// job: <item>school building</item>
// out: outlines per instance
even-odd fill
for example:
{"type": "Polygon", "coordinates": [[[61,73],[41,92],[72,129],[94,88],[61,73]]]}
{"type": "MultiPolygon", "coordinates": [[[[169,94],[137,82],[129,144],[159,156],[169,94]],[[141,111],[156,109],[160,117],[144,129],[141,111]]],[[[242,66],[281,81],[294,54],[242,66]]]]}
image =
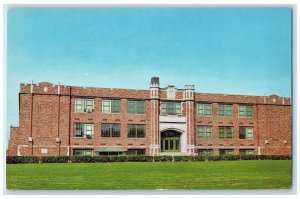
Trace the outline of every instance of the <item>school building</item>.
{"type": "Polygon", "coordinates": [[[267,96],[257,96],[222,94],[198,93],[194,91],[194,85],[187,85],[180,89],[170,85],[166,87],[160,87],[159,77],[152,77],[150,87],[144,90],[88,87],[57,85],[46,82],[35,84],[21,84],[19,96],[19,127],[11,127],[8,151],[8,155],[27,156],[58,156],[91,155],[189,155],[262,154],[291,155],[292,126],[292,108],[290,98],[275,95],[267,96]]]}

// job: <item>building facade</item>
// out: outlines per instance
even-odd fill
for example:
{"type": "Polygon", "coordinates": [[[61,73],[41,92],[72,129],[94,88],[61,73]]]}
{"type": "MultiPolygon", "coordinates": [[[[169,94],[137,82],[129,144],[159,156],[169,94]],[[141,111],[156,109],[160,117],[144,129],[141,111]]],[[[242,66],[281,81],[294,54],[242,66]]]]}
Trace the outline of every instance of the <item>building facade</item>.
{"type": "Polygon", "coordinates": [[[218,94],[196,93],[193,85],[186,85],[183,89],[179,89],[174,86],[160,87],[158,77],[152,77],[149,90],[141,90],[105,88],[82,87],[59,85],[44,82],[37,84],[21,84],[19,96],[19,127],[11,127],[8,151],[8,155],[28,156],[32,155],[39,156],[105,155],[190,155],[259,154],[279,154],[291,154],[291,142],[292,138],[291,123],[292,119],[290,98],[275,96],[253,96],[218,94]]]}

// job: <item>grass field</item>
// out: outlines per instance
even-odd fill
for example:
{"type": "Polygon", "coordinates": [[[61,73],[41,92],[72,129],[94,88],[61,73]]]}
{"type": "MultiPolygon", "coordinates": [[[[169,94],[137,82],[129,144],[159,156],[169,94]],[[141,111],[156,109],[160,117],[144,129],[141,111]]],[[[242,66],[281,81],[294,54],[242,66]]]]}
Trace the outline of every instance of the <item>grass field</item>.
{"type": "Polygon", "coordinates": [[[153,190],[157,189],[180,190],[200,190],[223,189],[287,189],[291,188],[291,160],[279,160],[277,161],[267,160],[254,161],[227,161],[205,162],[149,162],[151,163],[137,162],[107,163],[74,163],[32,164],[10,164],[6,165],[7,175],[7,189],[20,190],[117,190],[153,190]]]}

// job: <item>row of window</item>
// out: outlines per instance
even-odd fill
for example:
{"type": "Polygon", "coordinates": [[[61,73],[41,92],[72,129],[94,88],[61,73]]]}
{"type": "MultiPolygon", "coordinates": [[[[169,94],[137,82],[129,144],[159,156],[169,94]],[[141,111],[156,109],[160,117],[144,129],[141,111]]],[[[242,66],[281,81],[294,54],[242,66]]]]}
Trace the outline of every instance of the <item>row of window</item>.
{"type": "MultiPolygon", "coordinates": [[[[197,126],[197,130],[198,138],[203,139],[212,139],[213,135],[212,134],[213,127],[211,126],[197,126]]],[[[234,138],[233,127],[231,126],[219,126],[218,129],[219,139],[232,139],[234,138]]],[[[239,129],[239,139],[252,139],[254,138],[253,127],[244,126],[240,126],[239,129]]]]}
{"type": "MultiPolygon", "coordinates": [[[[202,156],[213,156],[213,149],[199,149],[198,152],[199,155],[202,156]]],[[[234,150],[232,149],[219,149],[219,155],[234,155],[234,150]]],[[[240,149],[239,152],[240,155],[254,155],[254,149],[240,149]]]]}
{"type": "MultiPolygon", "coordinates": [[[[130,155],[134,156],[143,155],[147,154],[145,149],[128,149],[125,153],[125,154],[122,152],[99,152],[96,154],[101,155],[130,155]]],[[[73,155],[76,156],[90,156],[94,155],[94,153],[92,149],[74,149],[73,151],[73,155]]],[[[213,149],[199,149],[198,151],[198,155],[203,156],[213,156],[213,149]]],[[[234,150],[232,149],[219,149],[219,155],[234,155],[234,150]]],[[[240,155],[254,155],[254,149],[240,149],[239,152],[240,155]]]]}
{"type": "MultiPolygon", "coordinates": [[[[200,116],[212,116],[212,104],[199,104],[198,102],[197,107],[197,114],[200,116]]],[[[233,105],[223,104],[219,104],[218,107],[218,115],[221,116],[232,116],[233,114],[233,105]]],[[[238,109],[239,111],[239,117],[253,117],[253,106],[249,105],[239,105],[238,109]]]]}
{"type": "MultiPolygon", "coordinates": [[[[92,138],[94,134],[94,124],[84,123],[74,123],[74,137],[83,137],[92,138]]],[[[120,137],[121,128],[121,124],[103,123],[101,126],[101,137],[120,137]]],[[[144,124],[128,124],[128,131],[127,138],[145,138],[146,130],[144,124]]],[[[211,126],[197,126],[197,130],[198,138],[203,139],[212,139],[213,127],[211,126]]],[[[231,126],[218,126],[219,139],[234,139],[233,127],[231,126]]],[[[253,127],[245,126],[239,126],[239,139],[254,139],[253,127]]]]}
{"type": "MultiPolygon", "coordinates": [[[[73,151],[73,155],[76,156],[90,156],[95,155],[92,153],[94,153],[92,149],[74,149],[73,151]]],[[[125,155],[134,156],[145,155],[146,150],[144,149],[128,149],[125,153],[125,155]]],[[[99,152],[96,154],[101,155],[120,155],[124,152],[99,152]]]]}
{"type": "MultiPolygon", "coordinates": [[[[94,110],[94,99],[75,98],[75,112],[93,112],[94,110]]],[[[121,112],[120,108],[121,102],[121,100],[102,100],[102,112],[105,113],[119,113],[121,112]]],[[[140,101],[128,100],[128,113],[133,114],[144,114],[145,112],[145,101],[140,101]]]]}
{"type": "MultiPolygon", "coordinates": [[[[93,138],[94,134],[94,124],[84,123],[75,123],[74,126],[74,137],[80,137],[93,138]]],[[[101,128],[101,137],[120,137],[121,131],[121,124],[102,123],[101,128]]],[[[128,132],[127,137],[130,138],[145,138],[146,131],[145,126],[144,124],[128,124],[128,132]]]]}
{"type": "MultiPolygon", "coordinates": [[[[160,115],[180,115],[182,112],[181,102],[161,102],[160,107],[160,115]]],[[[75,112],[94,112],[94,99],[75,98],[75,112]]],[[[121,113],[121,100],[108,100],[104,99],[102,102],[102,113],[121,113]]],[[[139,100],[140,101],[132,100],[128,100],[128,114],[145,114],[145,101],[139,100]]],[[[197,114],[200,116],[212,116],[212,104],[197,103],[197,114]]],[[[233,116],[233,104],[219,104],[218,111],[218,116],[233,116]]],[[[253,117],[253,106],[249,105],[239,105],[239,117],[253,117]]]]}

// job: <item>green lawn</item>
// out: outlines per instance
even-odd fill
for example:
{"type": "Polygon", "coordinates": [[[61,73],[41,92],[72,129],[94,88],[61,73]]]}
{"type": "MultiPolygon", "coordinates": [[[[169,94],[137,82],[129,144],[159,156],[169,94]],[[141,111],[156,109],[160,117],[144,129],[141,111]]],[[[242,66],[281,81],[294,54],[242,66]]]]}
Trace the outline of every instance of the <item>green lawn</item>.
{"type": "Polygon", "coordinates": [[[277,160],[275,161],[269,160],[251,161],[227,161],[205,162],[152,162],[148,163],[140,162],[104,163],[76,163],[34,164],[19,164],[15,165],[11,164],[6,164],[7,176],[7,189],[17,190],[116,190],[153,190],[158,189],[181,190],[234,189],[287,189],[291,188],[291,160],[277,160]]]}

